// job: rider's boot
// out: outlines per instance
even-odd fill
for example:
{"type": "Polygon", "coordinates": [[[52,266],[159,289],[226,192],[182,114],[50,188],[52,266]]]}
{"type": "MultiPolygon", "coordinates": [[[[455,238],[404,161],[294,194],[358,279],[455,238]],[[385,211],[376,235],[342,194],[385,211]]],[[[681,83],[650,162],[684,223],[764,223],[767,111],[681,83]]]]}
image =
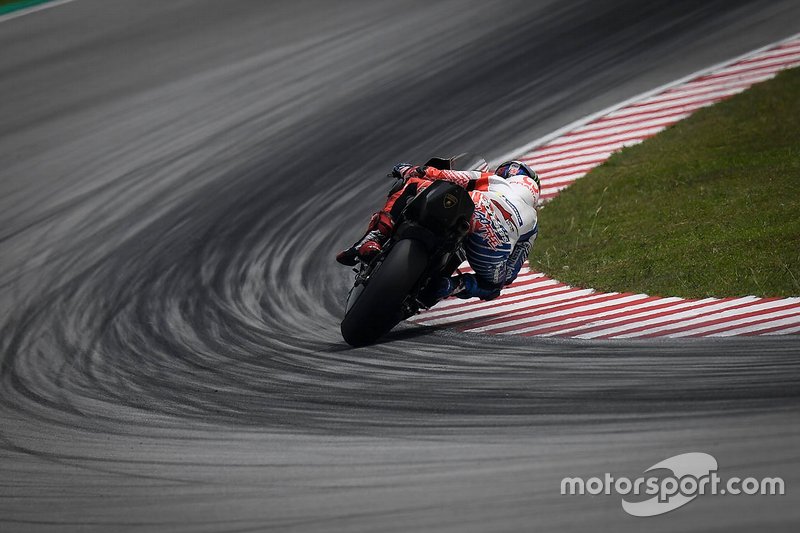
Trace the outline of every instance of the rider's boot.
{"type": "Polygon", "coordinates": [[[430,306],[434,303],[452,296],[456,295],[464,289],[463,277],[459,275],[451,277],[443,277],[436,279],[432,279],[424,291],[423,297],[430,302],[430,306]]]}
{"type": "Polygon", "coordinates": [[[357,262],[359,257],[363,261],[368,262],[382,251],[382,246],[390,236],[394,226],[394,222],[389,213],[385,211],[380,211],[373,214],[365,235],[352,246],[338,253],[336,257],[337,262],[349,266],[354,266],[357,262]]]}

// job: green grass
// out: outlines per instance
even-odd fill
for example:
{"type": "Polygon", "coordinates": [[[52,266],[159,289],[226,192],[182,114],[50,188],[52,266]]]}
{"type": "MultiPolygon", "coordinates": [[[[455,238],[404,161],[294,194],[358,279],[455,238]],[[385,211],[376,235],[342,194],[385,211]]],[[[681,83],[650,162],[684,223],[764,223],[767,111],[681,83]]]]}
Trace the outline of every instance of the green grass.
{"type": "Polygon", "coordinates": [[[30,7],[34,5],[44,3],[51,0],[0,0],[0,15],[19,9],[30,7]]]}
{"type": "Polygon", "coordinates": [[[693,297],[753,295],[766,296],[800,296],[800,69],[793,69],[730,99],[700,111],[641,144],[621,151],[564,191],[540,212],[541,235],[531,255],[531,266],[567,283],[606,291],[643,292],[653,295],[693,297]]]}

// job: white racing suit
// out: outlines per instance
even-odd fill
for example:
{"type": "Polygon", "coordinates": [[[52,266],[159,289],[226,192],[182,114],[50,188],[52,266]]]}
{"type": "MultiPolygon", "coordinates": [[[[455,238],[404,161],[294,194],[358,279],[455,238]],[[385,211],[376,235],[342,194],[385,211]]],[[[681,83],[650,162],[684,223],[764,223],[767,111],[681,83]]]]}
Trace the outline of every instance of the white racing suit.
{"type": "Polygon", "coordinates": [[[475,278],[464,277],[452,282],[447,293],[463,298],[475,297],[491,299],[499,295],[501,288],[513,282],[529,254],[538,232],[537,210],[527,203],[505,179],[494,174],[476,171],[462,171],[442,170],[426,167],[424,176],[416,180],[444,180],[452,182],[468,190],[476,207],[465,243],[465,250],[468,262],[475,272],[475,278]]]}

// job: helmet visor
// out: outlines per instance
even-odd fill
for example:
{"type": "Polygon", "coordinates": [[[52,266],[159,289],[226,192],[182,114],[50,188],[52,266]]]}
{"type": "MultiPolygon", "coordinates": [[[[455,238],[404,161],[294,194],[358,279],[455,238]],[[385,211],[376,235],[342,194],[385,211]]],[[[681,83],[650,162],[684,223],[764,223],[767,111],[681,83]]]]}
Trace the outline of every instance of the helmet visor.
{"type": "Polygon", "coordinates": [[[519,175],[527,176],[533,179],[539,185],[539,175],[525,164],[519,161],[514,160],[503,163],[495,169],[495,174],[506,179],[519,175]]]}
{"type": "Polygon", "coordinates": [[[522,174],[526,174],[518,162],[512,161],[503,164],[496,169],[495,174],[504,178],[508,178],[515,175],[522,174]]]}

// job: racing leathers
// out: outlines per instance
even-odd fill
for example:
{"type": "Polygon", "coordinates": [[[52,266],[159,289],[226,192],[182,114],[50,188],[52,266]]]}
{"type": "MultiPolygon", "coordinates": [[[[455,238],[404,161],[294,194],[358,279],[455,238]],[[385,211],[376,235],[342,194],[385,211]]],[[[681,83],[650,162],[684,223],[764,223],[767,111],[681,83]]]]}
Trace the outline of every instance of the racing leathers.
{"type": "Polygon", "coordinates": [[[404,185],[401,189],[391,194],[382,212],[396,220],[407,201],[436,180],[450,181],[468,190],[475,207],[464,246],[467,259],[475,274],[467,274],[441,280],[437,293],[438,297],[456,296],[462,298],[478,297],[487,300],[497,297],[501,289],[514,281],[529,254],[538,232],[536,209],[524,201],[506,179],[491,173],[475,171],[442,170],[431,167],[418,167],[407,173],[404,185]]]}

